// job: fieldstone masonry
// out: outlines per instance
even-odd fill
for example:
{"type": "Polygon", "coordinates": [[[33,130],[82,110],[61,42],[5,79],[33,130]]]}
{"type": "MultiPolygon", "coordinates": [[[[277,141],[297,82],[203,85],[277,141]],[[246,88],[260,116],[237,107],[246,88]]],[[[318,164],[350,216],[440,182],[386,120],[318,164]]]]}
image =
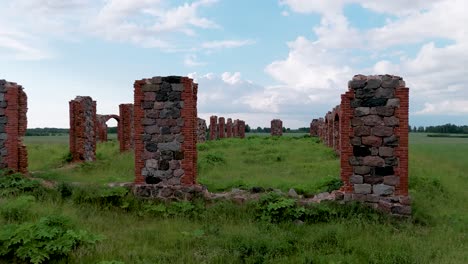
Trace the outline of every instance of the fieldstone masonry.
{"type": "Polygon", "coordinates": [[[27,126],[27,96],[22,86],[12,82],[8,82],[4,80],[0,80],[0,169],[10,169],[15,172],[27,173],[28,159],[26,146],[22,144],[22,137],[25,135],[27,126]]]}
{"type": "Polygon", "coordinates": [[[271,122],[271,135],[274,136],[282,136],[283,132],[283,124],[281,120],[279,119],[273,119],[271,122]]]}
{"type": "Polygon", "coordinates": [[[197,141],[198,143],[202,143],[206,141],[206,135],[207,129],[206,122],[204,119],[198,118],[197,132],[197,141]]]}
{"type": "Polygon", "coordinates": [[[175,195],[175,191],[180,191],[184,188],[174,186],[190,186],[196,184],[196,165],[197,161],[196,142],[197,111],[196,107],[198,86],[191,78],[175,76],[157,77],[135,81],[134,87],[135,91],[134,113],[135,127],[135,191],[139,195],[145,197],[161,197],[165,198],[175,195]]]}
{"type": "Polygon", "coordinates": [[[134,104],[119,104],[119,113],[120,119],[118,127],[118,131],[120,147],[120,152],[128,151],[134,149],[134,104]]]}
{"type": "Polygon", "coordinates": [[[94,161],[96,158],[96,134],[97,130],[96,123],[96,102],[92,100],[92,98],[88,96],[77,96],[75,99],[69,102],[70,112],[70,133],[69,131],[70,151],[73,162],[90,161],[94,161]]]}
{"type": "Polygon", "coordinates": [[[341,130],[341,177],[344,184],[341,190],[344,194],[344,199],[363,201],[374,207],[386,212],[401,215],[407,215],[412,214],[408,194],[408,97],[409,91],[401,77],[389,75],[366,76],[357,75],[348,83],[349,91],[342,95],[341,111],[342,115],[340,120],[341,130]]]}
{"type": "Polygon", "coordinates": [[[218,125],[218,137],[221,138],[225,138],[225,118],[223,117],[219,117],[218,122],[219,122],[218,125]]]}
{"type": "Polygon", "coordinates": [[[210,119],[210,128],[209,126],[210,134],[210,140],[216,140],[218,137],[218,129],[217,120],[218,120],[217,116],[211,116],[210,119]]]}

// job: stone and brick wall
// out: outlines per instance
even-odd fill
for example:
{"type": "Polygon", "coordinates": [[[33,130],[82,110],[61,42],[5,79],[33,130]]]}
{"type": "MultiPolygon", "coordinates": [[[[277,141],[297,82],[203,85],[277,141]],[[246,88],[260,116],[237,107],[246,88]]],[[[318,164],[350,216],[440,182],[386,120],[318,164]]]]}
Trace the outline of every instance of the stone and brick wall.
{"type": "Polygon", "coordinates": [[[271,122],[271,135],[274,136],[282,136],[283,132],[283,124],[281,120],[279,119],[273,119],[271,122]]]}
{"type": "Polygon", "coordinates": [[[233,125],[233,137],[239,137],[239,120],[237,119],[238,120],[234,120],[233,125]]]}
{"type": "Polygon", "coordinates": [[[319,136],[319,120],[317,119],[313,119],[310,124],[310,136],[316,137],[319,136]]]}
{"type": "Polygon", "coordinates": [[[120,117],[117,115],[103,115],[97,114],[96,117],[96,127],[97,131],[96,133],[97,141],[102,142],[106,142],[108,139],[107,130],[108,132],[108,127],[106,123],[108,121],[112,118],[114,118],[118,123],[118,131],[117,136],[119,141],[120,139],[120,128],[119,130],[120,122],[120,117]]]}
{"type": "Polygon", "coordinates": [[[120,119],[118,127],[118,131],[120,147],[120,152],[128,151],[134,149],[134,104],[119,104],[119,113],[120,119]]]}
{"type": "Polygon", "coordinates": [[[218,122],[218,137],[221,138],[225,138],[225,118],[223,117],[219,117],[218,122]]]}
{"type": "Polygon", "coordinates": [[[233,126],[232,119],[230,118],[227,119],[226,128],[226,137],[229,138],[233,137],[233,126]]]}
{"type": "Polygon", "coordinates": [[[75,99],[69,102],[70,110],[70,125],[69,140],[70,154],[71,152],[73,162],[90,161],[94,161],[96,158],[96,134],[97,130],[96,123],[96,102],[92,100],[92,98],[88,96],[77,96],[75,99]]]}
{"type": "Polygon", "coordinates": [[[339,121],[341,113],[340,106],[337,106],[333,109],[332,114],[332,146],[336,153],[337,151],[338,155],[340,151],[340,123],[339,121]]]}
{"type": "Polygon", "coordinates": [[[408,89],[401,77],[388,75],[369,76],[357,75],[349,82],[349,91],[342,95],[340,125],[341,123],[341,177],[344,184],[341,190],[345,193],[344,199],[363,201],[385,212],[402,215],[409,215],[411,211],[408,195],[408,89]]]}
{"type": "Polygon", "coordinates": [[[22,138],[25,135],[27,126],[27,96],[22,86],[12,82],[8,82],[4,80],[0,80],[0,169],[4,169],[8,168],[14,172],[27,173],[28,162],[28,158],[26,146],[23,145],[22,138]]]}
{"type": "Polygon", "coordinates": [[[206,141],[206,137],[207,131],[206,121],[204,119],[198,118],[197,132],[197,141],[198,143],[202,143],[206,141]]]}
{"type": "Polygon", "coordinates": [[[218,137],[218,129],[217,120],[218,120],[217,116],[211,116],[210,119],[210,125],[209,130],[210,140],[216,140],[218,137]]]}
{"type": "Polygon", "coordinates": [[[242,139],[245,138],[245,121],[241,120],[238,120],[238,137],[242,139]]]}
{"type": "MultiPolygon", "coordinates": [[[[134,101],[135,157],[135,185],[145,185],[169,186],[192,185],[196,184],[196,167],[197,161],[196,142],[197,112],[196,108],[198,87],[191,78],[175,76],[157,77],[135,81],[134,101]]],[[[169,197],[176,190],[171,187],[166,188],[154,187],[138,187],[136,192],[145,192],[150,189],[150,197],[169,197]]],[[[140,193],[143,197],[147,194],[140,193]]]]}

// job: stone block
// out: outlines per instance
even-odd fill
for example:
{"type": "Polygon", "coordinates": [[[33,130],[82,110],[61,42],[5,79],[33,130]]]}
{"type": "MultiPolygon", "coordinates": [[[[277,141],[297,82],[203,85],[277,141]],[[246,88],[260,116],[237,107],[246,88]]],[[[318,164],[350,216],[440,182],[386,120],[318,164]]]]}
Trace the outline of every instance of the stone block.
{"type": "Polygon", "coordinates": [[[370,194],[372,190],[372,186],[369,184],[354,184],[353,189],[354,187],[354,193],[359,194],[370,194]]]}
{"type": "Polygon", "coordinates": [[[381,196],[385,196],[392,195],[394,192],[394,187],[389,185],[383,184],[372,185],[372,192],[376,195],[381,196]]]}

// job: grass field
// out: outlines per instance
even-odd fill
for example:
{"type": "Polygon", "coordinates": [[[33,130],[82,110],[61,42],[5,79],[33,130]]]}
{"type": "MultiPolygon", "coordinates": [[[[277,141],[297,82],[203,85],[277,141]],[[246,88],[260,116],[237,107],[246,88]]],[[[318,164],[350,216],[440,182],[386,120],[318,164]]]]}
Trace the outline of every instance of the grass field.
{"type": "MultiPolygon", "coordinates": [[[[130,196],[91,186],[85,188],[62,185],[56,190],[41,191],[36,188],[25,188],[14,192],[0,191],[0,243],[5,232],[2,227],[10,224],[35,223],[41,216],[60,215],[70,218],[76,227],[105,237],[94,246],[80,247],[64,257],[46,263],[435,263],[468,263],[468,173],[468,139],[456,138],[429,138],[422,134],[411,134],[410,139],[410,191],[413,201],[413,219],[397,220],[354,206],[337,206],[326,204],[308,210],[301,217],[303,225],[294,220],[299,208],[290,204],[289,199],[279,198],[266,203],[256,202],[241,205],[225,202],[206,204],[201,202],[166,205],[136,200],[130,196]],[[263,216],[274,216],[278,221],[269,221],[263,216]],[[24,200],[24,195],[31,195],[36,198],[24,200]]],[[[276,138],[254,137],[243,140],[222,140],[199,145],[199,180],[211,190],[221,190],[237,187],[263,186],[286,190],[293,187],[306,192],[320,191],[324,184],[338,178],[338,160],[331,151],[311,138],[276,138]]],[[[68,151],[66,141],[26,138],[31,170],[34,176],[68,182],[81,182],[97,184],[113,181],[131,181],[133,176],[133,163],[131,154],[119,154],[116,141],[98,145],[98,161],[92,165],[66,166],[63,161],[68,151]]],[[[21,184],[15,182],[13,190],[17,190],[21,184]]],[[[8,258],[5,263],[12,263],[12,258],[8,258]]]]}

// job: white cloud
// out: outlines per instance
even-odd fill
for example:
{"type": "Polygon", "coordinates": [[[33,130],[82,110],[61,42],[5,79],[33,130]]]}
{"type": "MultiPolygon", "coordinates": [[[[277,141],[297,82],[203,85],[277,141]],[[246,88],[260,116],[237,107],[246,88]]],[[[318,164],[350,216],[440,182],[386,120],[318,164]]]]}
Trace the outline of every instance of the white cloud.
{"type": "Polygon", "coordinates": [[[295,41],[288,43],[289,51],[287,58],[273,62],[266,67],[265,71],[285,87],[284,92],[300,91],[299,87],[315,92],[309,94],[309,99],[320,98],[326,100],[339,95],[338,89],[346,90],[346,82],[355,74],[383,74],[388,73],[402,76],[410,88],[410,96],[413,112],[420,114],[432,114],[438,111],[442,113],[465,113],[464,101],[457,98],[468,98],[468,76],[463,65],[468,65],[468,28],[461,26],[468,23],[468,16],[464,13],[468,8],[468,1],[460,0],[417,0],[413,1],[399,0],[394,1],[378,0],[333,0],[329,1],[283,0],[279,4],[288,6],[292,11],[298,13],[313,13],[321,15],[321,23],[313,29],[317,40],[309,40],[304,37],[298,37],[295,41]],[[352,27],[343,12],[344,5],[356,3],[375,12],[393,15],[384,26],[365,30],[352,27]],[[408,44],[419,47],[419,51],[413,53],[406,48],[408,44]],[[374,64],[370,67],[360,65],[363,60],[374,64]]]}
{"type": "Polygon", "coordinates": [[[206,42],[202,43],[201,47],[207,49],[216,49],[231,48],[235,48],[254,44],[256,42],[252,40],[224,40],[222,41],[214,41],[206,42]]]}
{"type": "Polygon", "coordinates": [[[281,15],[286,17],[291,15],[290,14],[288,11],[283,11],[282,10],[281,15]]]}
{"type": "Polygon", "coordinates": [[[242,82],[241,77],[241,76],[240,72],[236,72],[231,74],[230,72],[224,72],[221,76],[222,80],[226,83],[232,85],[238,84],[242,82]]]}
{"type": "Polygon", "coordinates": [[[415,114],[420,115],[432,114],[439,115],[443,114],[444,115],[455,115],[468,114],[468,100],[443,100],[445,101],[434,103],[426,103],[424,104],[424,108],[421,110],[416,112],[415,114]]]}

